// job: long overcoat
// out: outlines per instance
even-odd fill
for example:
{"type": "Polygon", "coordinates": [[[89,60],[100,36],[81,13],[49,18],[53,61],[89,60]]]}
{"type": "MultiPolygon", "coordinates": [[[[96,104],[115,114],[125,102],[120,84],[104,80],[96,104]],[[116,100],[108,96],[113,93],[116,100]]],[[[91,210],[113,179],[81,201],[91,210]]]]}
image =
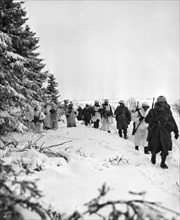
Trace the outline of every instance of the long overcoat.
{"type": "Polygon", "coordinates": [[[82,120],[83,118],[83,109],[79,106],[77,110],[78,113],[77,118],[78,120],[82,120]]]}
{"type": "Polygon", "coordinates": [[[50,128],[51,128],[51,122],[50,111],[50,107],[48,106],[46,107],[45,107],[43,111],[45,115],[44,124],[45,127],[50,128]]]}
{"type": "Polygon", "coordinates": [[[135,146],[140,146],[142,143],[142,146],[148,146],[147,138],[148,132],[148,125],[144,120],[148,113],[148,110],[145,111],[142,106],[139,110],[133,113],[132,113],[131,117],[132,115],[132,120],[134,123],[134,128],[133,132],[134,136],[134,142],[135,146]],[[140,119],[143,117],[143,118],[141,121],[140,119]]]}
{"type": "Polygon", "coordinates": [[[67,127],[76,127],[76,121],[77,111],[76,110],[67,108],[65,111],[66,118],[67,122],[67,127]]]}
{"type": "Polygon", "coordinates": [[[103,103],[105,104],[102,104],[102,106],[99,110],[102,118],[102,124],[106,125],[107,123],[109,124],[113,124],[113,113],[111,105],[107,104],[103,103]]]}
{"type": "Polygon", "coordinates": [[[117,124],[117,129],[124,129],[128,128],[128,124],[130,123],[131,119],[131,115],[127,107],[125,106],[118,106],[115,111],[114,114],[115,112],[117,124]]]}
{"type": "Polygon", "coordinates": [[[169,106],[167,103],[165,107],[161,107],[156,103],[154,108],[150,110],[148,114],[145,119],[145,122],[149,124],[148,130],[149,130],[148,136],[147,141],[148,139],[148,144],[149,150],[153,153],[157,153],[161,151],[161,152],[164,156],[168,155],[168,151],[172,150],[171,132],[178,133],[178,128],[169,106]]]}
{"type": "Polygon", "coordinates": [[[94,105],[92,108],[92,121],[95,122],[98,120],[100,121],[101,119],[101,114],[100,113],[101,109],[100,105],[94,105]]]}
{"type": "Polygon", "coordinates": [[[90,122],[92,114],[91,108],[90,107],[87,107],[83,108],[82,114],[83,116],[83,120],[87,122],[90,122]]]}

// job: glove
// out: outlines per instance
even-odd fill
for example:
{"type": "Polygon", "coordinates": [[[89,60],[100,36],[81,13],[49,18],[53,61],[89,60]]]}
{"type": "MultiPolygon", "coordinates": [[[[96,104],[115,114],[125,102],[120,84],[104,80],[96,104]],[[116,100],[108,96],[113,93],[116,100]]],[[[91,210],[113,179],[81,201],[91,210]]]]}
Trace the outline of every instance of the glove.
{"type": "Polygon", "coordinates": [[[177,140],[179,136],[178,132],[177,134],[176,132],[174,136],[176,140],[177,140]]]}
{"type": "Polygon", "coordinates": [[[139,117],[139,121],[141,121],[145,118],[142,116],[141,116],[139,117]]]}

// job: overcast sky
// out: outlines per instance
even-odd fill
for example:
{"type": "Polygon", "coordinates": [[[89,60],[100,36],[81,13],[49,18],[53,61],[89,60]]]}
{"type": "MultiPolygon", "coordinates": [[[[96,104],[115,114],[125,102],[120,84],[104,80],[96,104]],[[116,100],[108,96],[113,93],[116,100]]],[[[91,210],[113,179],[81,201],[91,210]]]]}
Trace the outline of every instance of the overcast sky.
{"type": "Polygon", "coordinates": [[[55,76],[58,83],[61,99],[89,99],[93,100],[106,98],[110,99],[126,99],[130,97],[139,98],[150,98],[155,96],[164,95],[169,99],[179,98],[179,1],[148,1],[124,1],[120,0],[112,1],[92,1],[88,0],[84,1],[38,0],[25,0],[24,6],[27,12],[28,22],[32,31],[36,32],[36,36],[40,39],[39,44],[41,53],[40,58],[43,58],[47,70],[55,76]]]}

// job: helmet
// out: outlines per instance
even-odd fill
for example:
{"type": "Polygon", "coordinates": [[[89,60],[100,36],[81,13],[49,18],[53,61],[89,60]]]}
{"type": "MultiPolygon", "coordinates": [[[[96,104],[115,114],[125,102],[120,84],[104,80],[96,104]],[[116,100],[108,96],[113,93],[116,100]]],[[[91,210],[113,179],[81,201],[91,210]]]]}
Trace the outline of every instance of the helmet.
{"type": "Polygon", "coordinates": [[[107,99],[105,99],[104,102],[108,103],[110,101],[107,99]]]}
{"type": "Polygon", "coordinates": [[[149,104],[147,102],[143,102],[142,105],[142,107],[147,106],[145,107],[149,107],[149,104]]]}
{"type": "Polygon", "coordinates": [[[159,96],[157,99],[157,103],[160,102],[167,102],[167,99],[163,96],[159,96]]]}
{"type": "Polygon", "coordinates": [[[124,100],[120,100],[119,103],[119,104],[123,103],[121,104],[125,104],[124,100]]]}
{"type": "Polygon", "coordinates": [[[95,100],[95,104],[99,104],[99,101],[97,100],[95,100]]]}

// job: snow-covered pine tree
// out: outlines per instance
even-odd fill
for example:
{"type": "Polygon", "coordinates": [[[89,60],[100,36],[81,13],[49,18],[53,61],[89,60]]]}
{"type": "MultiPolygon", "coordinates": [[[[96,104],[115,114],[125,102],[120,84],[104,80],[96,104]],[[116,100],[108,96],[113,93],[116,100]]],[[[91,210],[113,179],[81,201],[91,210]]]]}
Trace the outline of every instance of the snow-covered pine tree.
{"type": "MultiPolygon", "coordinates": [[[[0,3],[0,112],[0,124],[1,128],[6,123],[14,117],[7,110],[14,106],[19,107],[25,102],[30,102],[34,100],[41,102],[44,100],[44,92],[42,88],[43,83],[47,80],[47,72],[42,71],[45,65],[42,63],[42,59],[38,58],[40,54],[35,50],[38,48],[38,44],[39,40],[26,24],[27,19],[26,16],[26,11],[22,7],[23,2],[16,2],[12,0],[1,0],[0,3]]],[[[9,127],[15,126],[15,122],[9,123],[9,127]]],[[[5,129],[5,127],[2,128],[1,131],[5,129]]]]}
{"type": "Polygon", "coordinates": [[[60,103],[58,101],[59,96],[60,98],[59,92],[57,88],[58,87],[58,83],[57,83],[55,78],[53,74],[49,74],[48,78],[47,93],[46,91],[47,95],[47,101],[54,102],[56,104],[60,103]]]}
{"type": "Polygon", "coordinates": [[[5,61],[9,61],[8,64],[10,64],[10,70],[8,71],[11,77],[7,79],[8,83],[19,93],[26,97],[29,100],[34,99],[42,102],[42,90],[41,92],[42,83],[46,80],[47,74],[40,71],[44,68],[44,64],[41,63],[43,60],[38,58],[39,55],[40,54],[34,51],[38,48],[38,43],[39,39],[35,37],[35,33],[33,33],[27,25],[25,25],[27,18],[25,18],[26,14],[25,10],[22,7],[22,2],[13,2],[13,0],[3,0],[2,5],[2,11],[1,16],[2,24],[0,30],[9,36],[11,40],[11,48],[7,48],[6,55],[7,55],[5,61]],[[12,84],[12,78],[14,79],[12,84]],[[9,60],[6,59],[9,58],[9,60]]]}

